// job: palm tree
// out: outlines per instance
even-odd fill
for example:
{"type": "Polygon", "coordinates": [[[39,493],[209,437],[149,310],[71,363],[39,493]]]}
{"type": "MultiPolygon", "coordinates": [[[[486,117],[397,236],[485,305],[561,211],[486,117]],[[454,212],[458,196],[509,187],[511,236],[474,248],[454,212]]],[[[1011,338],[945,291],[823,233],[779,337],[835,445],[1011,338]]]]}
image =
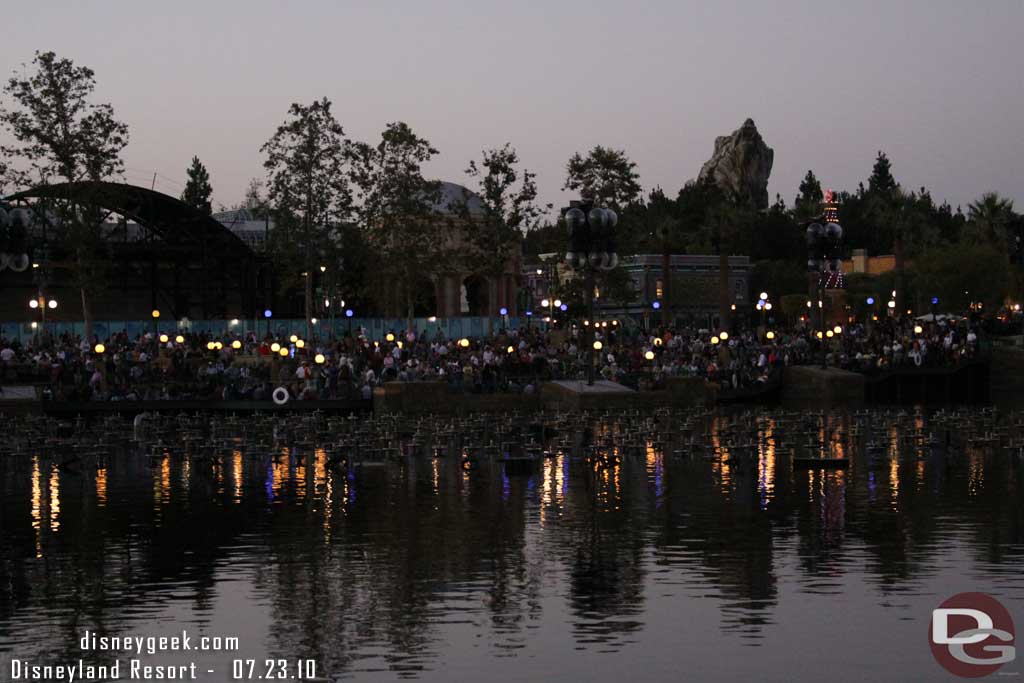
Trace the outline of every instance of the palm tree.
{"type": "Polygon", "coordinates": [[[1014,216],[1012,200],[1001,197],[995,192],[984,193],[981,198],[970,204],[968,208],[968,219],[972,229],[969,233],[973,242],[983,244],[988,244],[1006,254],[1008,261],[1010,256],[1008,240],[1008,227],[1014,216]]]}

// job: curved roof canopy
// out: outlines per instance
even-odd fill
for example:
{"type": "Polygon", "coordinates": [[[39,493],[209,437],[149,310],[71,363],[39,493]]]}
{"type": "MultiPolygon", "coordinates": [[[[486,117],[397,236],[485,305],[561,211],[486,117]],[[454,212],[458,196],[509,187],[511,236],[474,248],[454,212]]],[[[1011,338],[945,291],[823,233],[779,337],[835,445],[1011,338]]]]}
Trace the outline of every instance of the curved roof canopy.
{"type": "Polygon", "coordinates": [[[5,199],[12,201],[35,199],[73,200],[84,204],[97,206],[122,215],[143,226],[168,243],[198,245],[206,243],[207,247],[241,249],[251,254],[251,249],[238,237],[217,220],[173,197],[147,188],[119,183],[96,181],[82,181],[41,186],[10,195],[5,199]]]}

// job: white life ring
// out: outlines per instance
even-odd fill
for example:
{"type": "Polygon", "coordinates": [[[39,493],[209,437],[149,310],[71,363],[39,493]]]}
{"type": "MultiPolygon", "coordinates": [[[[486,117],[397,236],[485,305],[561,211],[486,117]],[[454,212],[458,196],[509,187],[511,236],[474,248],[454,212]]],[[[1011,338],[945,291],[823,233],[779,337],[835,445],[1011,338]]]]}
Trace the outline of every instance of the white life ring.
{"type": "Polygon", "coordinates": [[[23,254],[12,255],[8,255],[7,264],[11,271],[16,272],[23,272],[28,268],[30,260],[28,254],[22,253],[23,254]]]}
{"type": "Polygon", "coordinates": [[[285,387],[281,386],[275,389],[272,394],[272,398],[275,404],[282,406],[289,402],[290,396],[288,391],[285,387]]]}

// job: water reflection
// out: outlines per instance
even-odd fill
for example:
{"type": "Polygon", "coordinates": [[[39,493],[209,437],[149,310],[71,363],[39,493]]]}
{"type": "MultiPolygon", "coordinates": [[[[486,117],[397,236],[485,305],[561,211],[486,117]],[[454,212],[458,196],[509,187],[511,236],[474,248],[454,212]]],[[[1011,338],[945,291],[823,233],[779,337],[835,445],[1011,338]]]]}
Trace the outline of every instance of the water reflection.
{"type": "MultiPolygon", "coordinates": [[[[111,453],[97,467],[63,472],[51,455],[1,459],[0,651],[28,658],[61,651],[78,657],[77,640],[84,628],[115,632],[143,631],[154,621],[232,629],[257,654],[312,657],[335,676],[442,677],[452,659],[496,668],[491,678],[523,678],[495,662],[629,653],[667,664],[686,653],[695,657],[712,642],[693,635],[662,651],[647,648],[663,634],[698,629],[695,615],[712,616],[711,634],[729,640],[736,667],[757,661],[757,651],[808,601],[841,595],[854,625],[842,633],[849,648],[864,642],[855,625],[898,608],[964,587],[941,579],[947,569],[970,570],[972,590],[996,592],[1020,608],[1024,587],[1019,571],[1024,518],[1019,501],[1020,463],[980,447],[953,456],[904,438],[888,425],[857,436],[848,417],[823,418],[795,439],[774,415],[740,426],[728,416],[709,416],[709,452],[680,446],[685,434],[663,440],[652,434],[635,453],[615,449],[603,458],[584,457],[557,447],[533,468],[513,468],[494,458],[477,461],[419,456],[378,464],[334,461],[322,445],[296,444],[270,449],[242,442],[219,455],[111,453]],[[793,471],[789,459],[800,450],[821,449],[851,457],[850,469],[793,471]],[[231,610],[262,615],[232,622],[231,610]]],[[[812,630],[800,635],[809,649],[832,646],[812,630]]],[[[929,430],[923,417],[915,431],[929,430]]]]}

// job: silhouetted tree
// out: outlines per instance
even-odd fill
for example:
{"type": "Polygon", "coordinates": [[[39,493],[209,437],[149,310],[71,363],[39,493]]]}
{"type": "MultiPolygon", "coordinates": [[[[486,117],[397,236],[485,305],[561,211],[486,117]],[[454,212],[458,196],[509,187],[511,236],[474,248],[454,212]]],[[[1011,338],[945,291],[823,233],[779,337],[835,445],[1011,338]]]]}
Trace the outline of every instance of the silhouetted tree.
{"type": "Polygon", "coordinates": [[[209,181],[209,173],[198,157],[194,156],[190,166],[187,170],[187,181],[181,197],[181,201],[209,215],[212,211],[210,199],[212,195],[212,187],[209,181]]]}
{"type": "MultiPolygon", "coordinates": [[[[128,142],[128,126],[116,119],[111,105],[90,102],[95,89],[94,72],[52,52],[36,52],[32,65],[35,71],[27,76],[11,76],[3,90],[8,101],[0,109],[0,124],[15,144],[2,146],[3,157],[20,161],[23,182],[46,186],[58,180],[68,183],[105,180],[120,174],[124,167],[119,155],[128,142]]],[[[62,242],[70,254],[69,262],[80,294],[86,339],[92,336],[91,300],[105,284],[111,259],[103,228],[106,213],[90,199],[85,188],[80,187],[43,208],[55,218],[62,242]]]]}
{"type": "Polygon", "coordinates": [[[331,101],[325,97],[308,105],[293,103],[289,109],[287,119],[260,149],[267,156],[264,165],[268,173],[269,202],[273,208],[275,228],[271,236],[271,252],[283,284],[296,284],[296,275],[300,274],[304,288],[304,302],[307,338],[312,335],[314,269],[335,240],[334,228],[350,214],[352,202],[345,170],[345,141],[343,129],[331,112],[331,101]]]}

